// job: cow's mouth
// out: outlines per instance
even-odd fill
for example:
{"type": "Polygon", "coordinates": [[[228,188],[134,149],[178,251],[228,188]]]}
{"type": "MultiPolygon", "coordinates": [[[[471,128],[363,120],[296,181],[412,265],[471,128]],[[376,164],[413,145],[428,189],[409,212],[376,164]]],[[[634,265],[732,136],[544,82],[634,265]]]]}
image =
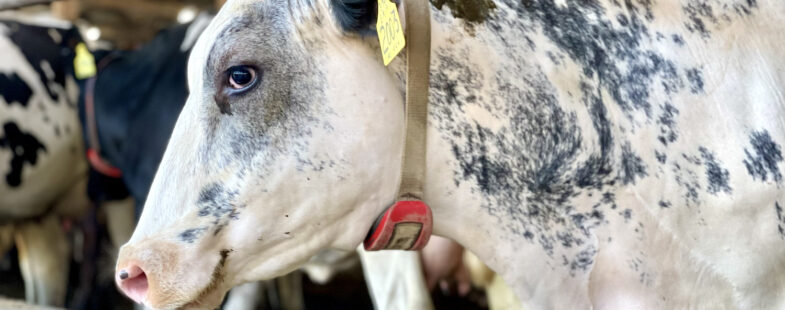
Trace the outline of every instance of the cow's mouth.
{"type": "Polygon", "coordinates": [[[220,284],[223,282],[225,275],[224,268],[229,254],[233,250],[225,249],[219,252],[221,258],[214,268],[214,269],[211,275],[211,279],[208,285],[207,285],[198,293],[193,301],[180,308],[185,309],[193,308],[199,305],[203,305],[206,299],[216,292],[214,291],[219,288],[220,284]]]}

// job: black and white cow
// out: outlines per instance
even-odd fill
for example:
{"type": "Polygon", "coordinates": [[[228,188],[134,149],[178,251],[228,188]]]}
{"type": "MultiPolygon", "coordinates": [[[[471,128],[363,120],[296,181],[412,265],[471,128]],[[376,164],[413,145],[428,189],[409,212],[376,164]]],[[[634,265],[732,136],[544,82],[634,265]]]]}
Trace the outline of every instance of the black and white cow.
{"type": "MultiPolygon", "coordinates": [[[[176,120],[188,96],[185,73],[188,55],[197,37],[210,21],[211,16],[203,14],[192,23],[179,25],[163,30],[152,40],[137,50],[127,51],[97,52],[99,71],[95,79],[92,97],[95,114],[95,124],[102,159],[122,172],[122,183],[136,202],[138,212],[141,212],[141,204],[146,200],[146,196],[176,120]]],[[[108,181],[98,175],[90,175],[97,178],[90,184],[96,186],[93,198],[98,200],[120,198],[125,190],[112,188],[99,188],[108,181]]],[[[80,109],[84,132],[89,132],[83,104],[80,109]]],[[[87,94],[82,93],[82,103],[87,94]]]]}
{"type": "MultiPolygon", "coordinates": [[[[77,113],[78,87],[74,74],[74,52],[77,45],[83,44],[77,29],[69,24],[52,20],[42,21],[11,19],[4,16],[0,19],[0,221],[3,233],[12,235],[19,252],[21,268],[26,287],[26,300],[34,303],[60,306],[64,305],[69,262],[68,242],[61,228],[59,216],[66,215],[79,216],[88,205],[86,194],[87,177],[79,121],[77,113]]],[[[0,245],[0,249],[8,248],[7,244],[0,245]]]]}
{"type": "MultiPolygon", "coordinates": [[[[430,103],[425,200],[433,208],[434,233],[455,239],[476,254],[509,282],[526,308],[785,308],[785,199],[782,174],[785,96],[785,2],[778,0],[493,0],[436,1],[432,10],[430,103]]],[[[376,0],[304,0],[300,1],[236,0],[227,3],[198,41],[189,63],[190,96],[179,119],[149,195],[138,227],[119,255],[117,283],[133,298],[156,308],[213,307],[233,284],[287,273],[324,247],[352,249],[362,241],[375,218],[394,200],[398,183],[403,129],[403,58],[383,67],[373,32],[376,0]]]]}

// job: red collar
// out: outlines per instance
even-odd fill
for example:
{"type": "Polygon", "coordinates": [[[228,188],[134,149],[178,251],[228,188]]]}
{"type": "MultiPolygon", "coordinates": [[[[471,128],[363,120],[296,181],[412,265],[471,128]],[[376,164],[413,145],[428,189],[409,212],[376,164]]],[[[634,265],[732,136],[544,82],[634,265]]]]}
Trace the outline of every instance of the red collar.
{"type": "MultiPolygon", "coordinates": [[[[97,73],[86,81],[84,98],[85,108],[88,146],[86,154],[89,162],[93,169],[104,175],[113,178],[120,178],[122,174],[121,170],[107,162],[100,154],[100,145],[96,120],[94,97],[94,91],[97,78],[97,73]]],[[[115,57],[111,56],[106,56],[98,66],[98,70],[107,65],[115,57]]]]}
{"type": "Polygon", "coordinates": [[[88,148],[86,154],[91,167],[100,173],[109,177],[114,178],[121,178],[122,174],[121,170],[113,166],[107,162],[100,156],[96,150],[92,148],[88,148]]]}
{"type": "Polygon", "coordinates": [[[402,200],[395,203],[384,212],[377,220],[374,224],[364,242],[364,248],[368,251],[374,251],[391,249],[404,250],[420,250],[426,245],[432,232],[432,214],[430,209],[424,202],[417,200],[402,200]]]}

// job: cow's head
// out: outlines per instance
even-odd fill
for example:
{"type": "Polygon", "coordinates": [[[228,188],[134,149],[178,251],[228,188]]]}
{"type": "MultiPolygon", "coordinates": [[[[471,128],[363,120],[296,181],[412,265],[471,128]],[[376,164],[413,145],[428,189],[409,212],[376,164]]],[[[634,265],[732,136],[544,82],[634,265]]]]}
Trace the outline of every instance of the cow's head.
{"type": "Polygon", "coordinates": [[[352,249],[361,242],[377,215],[394,199],[399,179],[403,131],[403,102],[400,81],[383,66],[374,31],[376,0],[266,0],[258,1],[229,1],[205,31],[193,50],[189,65],[190,96],[176,125],[133,237],[121,250],[117,266],[119,286],[131,297],[157,308],[185,306],[214,307],[231,286],[247,281],[278,276],[296,268],[319,250],[330,247],[352,249]]]}

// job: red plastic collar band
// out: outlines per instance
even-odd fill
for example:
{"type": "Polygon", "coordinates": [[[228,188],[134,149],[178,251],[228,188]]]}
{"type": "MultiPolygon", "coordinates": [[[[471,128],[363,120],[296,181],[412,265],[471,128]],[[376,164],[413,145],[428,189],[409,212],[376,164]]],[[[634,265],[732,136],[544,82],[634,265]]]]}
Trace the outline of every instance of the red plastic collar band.
{"type": "Polygon", "coordinates": [[[87,157],[90,164],[95,170],[102,174],[112,178],[121,178],[122,174],[121,170],[115,167],[108,163],[100,157],[98,153],[92,148],[87,148],[87,157]]]}
{"type": "Polygon", "coordinates": [[[404,250],[420,250],[426,245],[432,232],[432,214],[430,209],[424,202],[417,200],[410,200],[406,201],[398,201],[385,211],[380,217],[371,229],[364,242],[364,248],[368,251],[374,251],[391,249],[404,250]]]}

